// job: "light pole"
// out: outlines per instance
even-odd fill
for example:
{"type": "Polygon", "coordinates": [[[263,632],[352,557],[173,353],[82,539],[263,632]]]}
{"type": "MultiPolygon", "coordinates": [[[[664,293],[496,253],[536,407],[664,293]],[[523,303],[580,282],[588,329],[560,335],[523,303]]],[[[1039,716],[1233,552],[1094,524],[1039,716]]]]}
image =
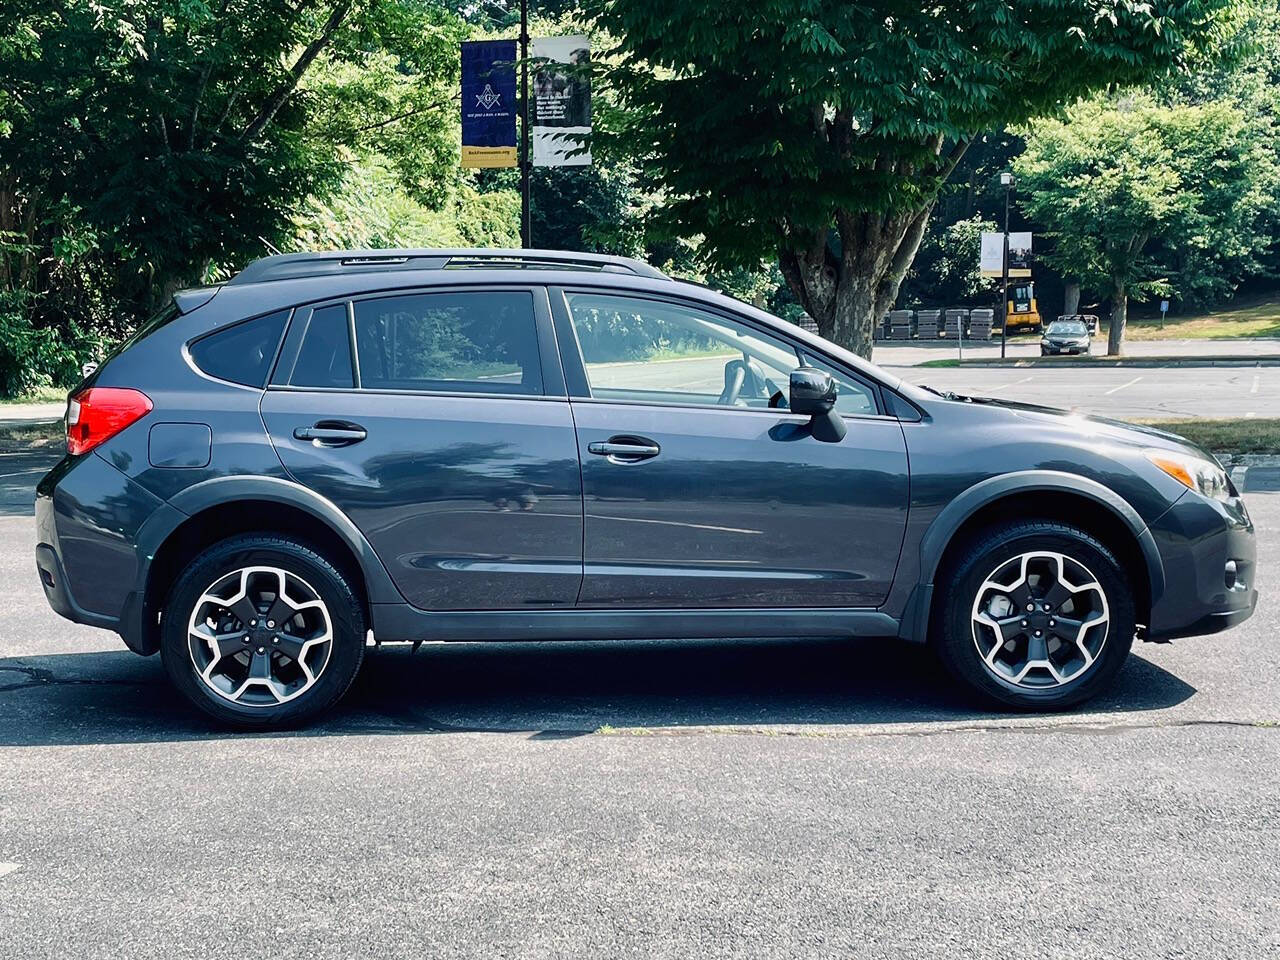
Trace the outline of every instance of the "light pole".
{"type": "Polygon", "coordinates": [[[1009,267],[1010,237],[1009,230],[1011,192],[1015,182],[1013,174],[1009,172],[1001,172],[1000,177],[1000,183],[1006,188],[1003,245],[1002,277],[1000,309],[1002,330],[1001,345],[1001,358],[1005,359],[1007,347],[1008,297],[1009,267]]]}
{"type": "Polygon", "coordinates": [[[519,164],[520,168],[521,215],[520,224],[521,247],[528,249],[531,245],[530,177],[530,132],[529,128],[530,118],[528,66],[528,0],[521,0],[519,44],[521,67],[521,100],[522,114],[519,164]]]}

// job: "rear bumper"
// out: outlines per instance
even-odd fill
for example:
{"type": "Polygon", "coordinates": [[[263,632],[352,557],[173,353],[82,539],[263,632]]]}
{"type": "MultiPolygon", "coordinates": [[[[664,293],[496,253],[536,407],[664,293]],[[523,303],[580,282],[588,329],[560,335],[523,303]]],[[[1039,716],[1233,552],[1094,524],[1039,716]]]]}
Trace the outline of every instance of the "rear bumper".
{"type": "Polygon", "coordinates": [[[1149,640],[1163,640],[1214,633],[1237,625],[1251,616],[1257,605],[1255,531],[1242,499],[1220,502],[1188,493],[1150,527],[1166,572],[1166,588],[1153,605],[1147,636],[1149,640]],[[1226,572],[1230,561],[1235,574],[1226,572]]]}
{"type": "Polygon", "coordinates": [[[166,506],[95,453],[80,457],[66,457],[43,478],[37,487],[35,504],[37,541],[35,553],[37,572],[47,600],[54,611],[72,621],[119,632],[128,647],[142,654],[155,651],[143,648],[141,570],[136,540],[137,531],[156,510],[166,506]]]}

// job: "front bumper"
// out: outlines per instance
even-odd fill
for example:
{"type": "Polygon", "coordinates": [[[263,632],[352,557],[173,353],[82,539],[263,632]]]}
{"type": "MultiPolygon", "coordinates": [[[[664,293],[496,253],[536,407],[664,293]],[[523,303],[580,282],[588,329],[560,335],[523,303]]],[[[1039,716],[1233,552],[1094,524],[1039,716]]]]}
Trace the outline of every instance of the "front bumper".
{"type": "Polygon", "coordinates": [[[1153,604],[1147,634],[1148,640],[1163,640],[1221,632],[1242,622],[1252,614],[1257,605],[1255,531],[1242,498],[1222,502],[1187,493],[1150,527],[1161,557],[1166,575],[1166,588],[1153,604]],[[1228,561],[1233,564],[1234,574],[1228,574],[1228,561]]]}

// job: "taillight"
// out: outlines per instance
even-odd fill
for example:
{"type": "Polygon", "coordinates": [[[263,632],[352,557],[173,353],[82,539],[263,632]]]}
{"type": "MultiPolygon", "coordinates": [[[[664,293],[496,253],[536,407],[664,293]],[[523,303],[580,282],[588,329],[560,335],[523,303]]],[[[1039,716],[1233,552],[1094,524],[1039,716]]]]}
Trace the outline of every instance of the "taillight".
{"type": "Polygon", "coordinates": [[[86,453],[117,434],[152,410],[152,402],[145,394],[129,388],[91,387],[77,393],[69,400],[67,415],[67,449],[72,456],[86,453]]]}

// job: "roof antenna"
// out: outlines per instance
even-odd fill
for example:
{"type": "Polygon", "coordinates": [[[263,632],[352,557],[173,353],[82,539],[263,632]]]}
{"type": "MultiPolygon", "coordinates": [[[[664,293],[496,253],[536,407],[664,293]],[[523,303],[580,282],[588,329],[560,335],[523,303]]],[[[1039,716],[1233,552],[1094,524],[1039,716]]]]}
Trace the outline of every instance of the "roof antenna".
{"type": "Polygon", "coordinates": [[[283,251],[282,251],[263,236],[259,235],[258,239],[267,247],[271,254],[276,255],[283,255],[283,251]]]}

